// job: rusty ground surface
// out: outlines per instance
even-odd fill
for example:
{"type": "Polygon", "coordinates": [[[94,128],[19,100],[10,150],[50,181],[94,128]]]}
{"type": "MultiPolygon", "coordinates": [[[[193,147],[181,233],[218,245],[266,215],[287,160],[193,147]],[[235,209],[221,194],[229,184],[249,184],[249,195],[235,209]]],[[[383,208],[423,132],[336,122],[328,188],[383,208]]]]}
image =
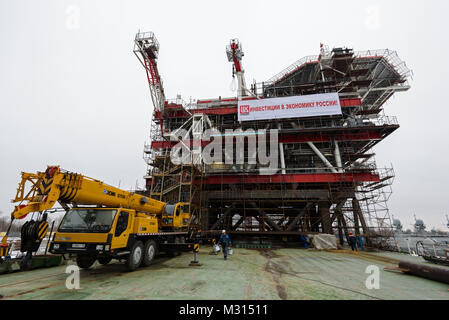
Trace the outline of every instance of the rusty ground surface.
{"type": "Polygon", "coordinates": [[[0,275],[0,295],[2,299],[169,299],[234,299],[238,300],[253,299],[283,299],[294,300],[329,299],[335,300],[412,299],[449,300],[449,285],[417,277],[384,270],[384,267],[396,267],[398,260],[410,260],[412,257],[394,253],[354,253],[342,250],[333,252],[298,249],[234,249],[234,255],[224,261],[222,255],[208,255],[210,248],[202,247],[199,258],[202,267],[188,267],[189,262],[193,259],[192,254],[184,254],[176,258],[158,257],[150,267],[139,269],[133,272],[127,272],[122,264],[116,261],[104,266],[97,263],[89,270],[80,270],[80,289],[69,290],[66,286],[66,265],[50,268],[0,275]],[[372,264],[380,268],[380,289],[367,289],[365,283],[368,276],[365,269],[372,264]]]}

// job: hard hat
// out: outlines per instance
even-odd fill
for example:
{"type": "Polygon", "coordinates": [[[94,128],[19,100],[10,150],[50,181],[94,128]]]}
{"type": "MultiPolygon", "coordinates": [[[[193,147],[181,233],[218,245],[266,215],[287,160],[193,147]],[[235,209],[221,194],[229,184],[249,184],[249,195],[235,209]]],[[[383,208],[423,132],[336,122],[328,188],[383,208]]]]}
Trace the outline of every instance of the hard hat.
{"type": "Polygon", "coordinates": [[[226,233],[226,230],[222,230],[222,233],[226,233]]]}

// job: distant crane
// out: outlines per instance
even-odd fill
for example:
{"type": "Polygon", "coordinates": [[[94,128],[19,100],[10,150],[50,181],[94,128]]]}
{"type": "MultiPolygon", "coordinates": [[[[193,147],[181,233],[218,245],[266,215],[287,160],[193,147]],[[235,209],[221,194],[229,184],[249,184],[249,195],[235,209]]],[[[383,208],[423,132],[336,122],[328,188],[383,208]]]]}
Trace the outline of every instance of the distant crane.
{"type": "Polygon", "coordinates": [[[243,96],[247,96],[247,92],[251,95],[254,94],[246,88],[246,84],[244,76],[244,71],[242,67],[241,61],[244,54],[242,50],[242,46],[238,39],[231,39],[229,44],[226,48],[226,52],[229,62],[233,62],[233,71],[232,75],[237,77],[238,87],[238,91],[237,93],[239,101],[243,96]]]}
{"type": "Polygon", "coordinates": [[[417,220],[416,215],[414,215],[415,222],[414,227],[416,232],[421,232],[425,231],[426,227],[426,225],[425,225],[423,220],[422,219],[418,219],[417,220]]]}
{"type": "Polygon", "coordinates": [[[392,217],[393,221],[393,226],[395,230],[400,231],[402,230],[403,226],[399,219],[395,219],[393,215],[392,217]]]}

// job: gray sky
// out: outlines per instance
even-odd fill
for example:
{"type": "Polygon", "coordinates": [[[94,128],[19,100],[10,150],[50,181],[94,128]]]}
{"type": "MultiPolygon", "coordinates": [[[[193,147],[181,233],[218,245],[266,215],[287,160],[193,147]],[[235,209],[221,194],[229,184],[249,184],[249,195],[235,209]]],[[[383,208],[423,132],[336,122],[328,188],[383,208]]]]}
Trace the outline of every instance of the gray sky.
{"type": "Polygon", "coordinates": [[[443,229],[444,215],[449,213],[447,150],[449,133],[449,107],[445,85],[448,69],[447,59],[448,1],[280,1],[91,1],[64,0],[44,1],[0,0],[0,211],[9,214],[13,208],[10,201],[14,196],[21,171],[34,172],[44,170],[49,164],[60,164],[64,169],[81,173],[124,188],[142,186],[146,167],[142,157],[144,143],[148,138],[152,105],[144,71],[132,51],[136,31],[154,31],[161,45],[159,66],[168,99],[180,94],[185,98],[212,98],[235,95],[230,89],[232,65],[226,60],[225,47],[231,38],[240,38],[245,54],[243,62],[247,83],[265,81],[301,57],[318,53],[320,41],[332,47],[347,46],[357,51],[388,48],[396,51],[414,73],[410,91],[396,94],[386,106],[386,114],[398,116],[401,128],[375,148],[378,166],[394,165],[396,177],[389,206],[394,216],[400,218],[407,229],[411,227],[414,213],[431,227],[443,229]]]}

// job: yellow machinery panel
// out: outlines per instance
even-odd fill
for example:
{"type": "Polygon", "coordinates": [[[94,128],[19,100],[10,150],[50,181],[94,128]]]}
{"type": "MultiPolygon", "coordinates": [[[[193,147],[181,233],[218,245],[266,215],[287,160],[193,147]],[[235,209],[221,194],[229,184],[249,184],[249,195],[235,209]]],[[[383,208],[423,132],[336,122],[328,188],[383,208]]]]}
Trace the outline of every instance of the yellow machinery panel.
{"type": "Polygon", "coordinates": [[[76,242],[83,243],[106,243],[108,235],[108,233],[63,233],[57,232],[54,240],[57,242],[73,242],[78,243],[76,242]]]}
{"type": "Polygon", "coordinates": [[[157,233],[158,231],[158,220],[156,217],[148,216],[142,216],[138,215],[135,219],[134,226],[132,233],[138,234],[141,233],[157,233]]]}

